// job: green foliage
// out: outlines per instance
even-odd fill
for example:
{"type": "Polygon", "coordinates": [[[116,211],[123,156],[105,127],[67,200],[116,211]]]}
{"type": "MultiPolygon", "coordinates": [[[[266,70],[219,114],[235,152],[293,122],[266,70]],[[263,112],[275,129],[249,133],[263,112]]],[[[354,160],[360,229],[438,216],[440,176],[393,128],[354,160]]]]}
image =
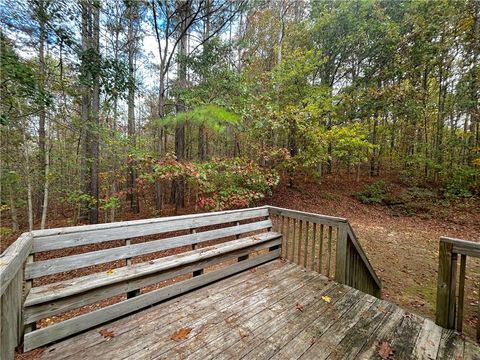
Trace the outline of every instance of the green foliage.
{"type": "Polygon", "coordinates": [[[82,192],[80,191],[75,191],[68,194],[65,200],[69,203],[76,206],[80,204],[84,204],[88,207],[93,207],[96,203],[96,199],[90,195],[82,192]]]}
{"type": "Polygon", "coordinates": [[[355,194],[355,195],[362,203],[367,204],[381,204],[383,201],[387,192],[386,185],[383,180],[379,180],[369,185],[366,185],[362,191],[355,194]]]}
{"type": "Polygon", "coordinates": [[[173,125],[179,123],[188,123],[198,125],[202,125],[218,133],[220,133],[224,131],[228,125],[237,126],[240,121],[240,117],[236,114],[222,107],[212,104],[208,104],[206,105],[198,106],[188,111],[182,112],[157,120],[158,123],[164,126],[173,125]]]}
{"type": "Polygon", "coordinates": [[[101,200],[100,204],[100,208],[106,210],[119,209],[121,206],[122,205],[119,197],[115,196],[111,196],[101,200]]]}
{"type": "Polygon", "coordinates": [[[13,234],[14,232],[12,228],[0,226],[0,237],[7,237],[13,234]]]}
{"type": "Polygon", "coordinates": [[[446,198],[464,197],[469,197],[476,193],[480,192],[480,167],[476,166],[464,165],[465,166],[457,167],[448,177],[445,184],[444,190],[444,194],[446,198]]]}
{"type": "Polygon", "coordinates": [[[365,126],[359,123],[342,126],[337,126],[332,129],[329,134],[330,138],[334,145],[333,152],[336,157],[348,165],[354,165],[363,163],[368,161],[370,152],[372,151],[375,146],[368,141],[367,137],[368,131],[365,126]]]}

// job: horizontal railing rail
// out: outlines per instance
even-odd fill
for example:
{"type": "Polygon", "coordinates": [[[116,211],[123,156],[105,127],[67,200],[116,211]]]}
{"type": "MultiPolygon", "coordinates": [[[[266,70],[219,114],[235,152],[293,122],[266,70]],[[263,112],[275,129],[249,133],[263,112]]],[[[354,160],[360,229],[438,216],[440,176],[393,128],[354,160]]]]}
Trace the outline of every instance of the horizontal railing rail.
{"type": "Polygon", "coordinates": [[[378,297],[381,297],[381,282],[372,267],[351,226],[345,218],[327,216],[318,214],[270,206],[269,210],[274,222],[274,228],[283,235],[282,256],[287,259],[305,267],[323,274],[329,277],[334,273],[336,281],[356,288],[360,290],[378,297]]]}
{"type": "MultiPolygon", "coordinates": [[[[464,240],[446,237],[441,237],[439,245],[439,261],[437,287],[436,320],[437,324],[445,328],[454,329],[462,333],[463,328],[465,297],[465,288],[467,257],[480,258],[480,243],[464,240]]],[[[477,321],[476,334],[480,341],[480,321],[477,321]]],[[[479,306],[477,316],[480,320],[480,304],[479,306]]]]}

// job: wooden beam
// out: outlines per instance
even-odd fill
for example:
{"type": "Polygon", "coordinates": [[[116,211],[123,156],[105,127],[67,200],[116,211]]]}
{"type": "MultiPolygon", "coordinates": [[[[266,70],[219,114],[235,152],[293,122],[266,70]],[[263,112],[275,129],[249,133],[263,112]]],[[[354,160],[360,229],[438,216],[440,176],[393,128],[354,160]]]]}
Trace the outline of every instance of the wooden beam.
{"type": "Polygon", "coordinates": [[[130,238],[183,230],[249,219],[264,217],[269,215],[267,207],[254,208],[227,211],[159,218],[155,219],[120,222],[106,224],[90,225],[44,230],[40,230],[32,232],[34,237],[33,244],[33,253],[73,247],[115,240],[121,240],[130,238]]]}
{"type": "Polygon", "coordinates": [[[451,324],[450,319],[455,316],[449,313],[455,308],[455,297],[451,298],[451,294],[456,290],[451,288],[456,285],[452,276],[454,273],[454,262],[456,266],[456,261],[454,261],[454,254],[452,253],[453,245],[451,242],[440,241],[439,248],[439,265],[438,269],[437,292],[436,315],[436,323],[445,328],[453,328],[454,324],[451,324]]]}

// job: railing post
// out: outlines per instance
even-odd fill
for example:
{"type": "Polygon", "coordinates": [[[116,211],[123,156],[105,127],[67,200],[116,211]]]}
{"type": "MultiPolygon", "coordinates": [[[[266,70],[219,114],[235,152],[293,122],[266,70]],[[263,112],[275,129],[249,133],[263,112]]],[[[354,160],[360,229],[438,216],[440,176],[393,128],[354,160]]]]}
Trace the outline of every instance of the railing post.
{"type": "Polygon", "coordinates": [[[452,252],[453,244],[440,240],[439,251],[439,262],[437,288],[436,319],[437,324],[445,328],[449,328],[453,329],[455,325],[456,295],[456,281],[457,259],[457,254],[452,252]]]}
{"type": "MultiPolygon", "coordinates": [[[[202,275],[204,272],[204,270],[202,269],[198,269],[200,270],[193,271],[192,276],[194,277],[202,275]]],[[[193,244],[192,246],[192,250],[196,250],[198,248],[198,244],[193,244]]],[[[196,229],[190,229],[190,233],[193,234],[197,233],[196,232],[196,229]]]]}
{"type": "Polygon", "coordinates": [[[335,270],[335,280],[340,283],[346,284],[347,278],[347,274],[348,252],[348,232],[346,223],[340,223],[338,229],[336,249],[335,270]]]}

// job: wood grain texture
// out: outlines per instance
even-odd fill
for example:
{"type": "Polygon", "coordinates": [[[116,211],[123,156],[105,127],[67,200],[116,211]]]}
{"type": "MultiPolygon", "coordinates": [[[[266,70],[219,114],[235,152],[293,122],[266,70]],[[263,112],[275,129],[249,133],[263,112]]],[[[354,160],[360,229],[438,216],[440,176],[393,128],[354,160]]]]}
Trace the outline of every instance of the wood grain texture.
{"type": "Polygon", "coordinates": [[[94,311],[29,333],[25,335],[24,344],[25,350],[27,351],[82,331],[92,327],[125,315],[159,302],[205,285],[249,268],[272,260],[280,256],[280,250],[276,250],[238,263],[218,270],[214,271],[156,290],[135,297],[94,311]]]}
{"type": "Polygon", "coordinates": [[[266,229],[271,226],[271,220],[266,220],[257,222],[213,230],[195,233],[163,239],[106,249],[42,261],[37,261],[27,265],[25,271],[26,279],[31,279],[95,265],[133,257],[166,250],[187,245],[191,245],[222,238],[259,230],[266,229]]]}
{"type": "Polygon", "coordinates": [[[43,354],[43,359],[199,359],[344,359],[378,359],[378,345],[385,340],[395,349],[395,359],[478,359],[479,349],[478,345],[464,340],[458,333],[443,329],[430,321],[409,313],[394,305],[335,282],[314,272],[306,272],[301,267],[276,260],[257,267],[255,271],[241,272],[233,278],[224,279],[151,308],[92,330],[48,347],[43,354]],[[171,339],[173,333],[184,326],[192,330],[183,341],[175,341],[171,339]],[[100,328],[111,331],[115,336],[106,340],[99,333],[100,328]]]}
{"type": "Polygon", "coordinates": [[[90,225],[44,230],[39,230],[32,233],[34,237],[33,253],[72,247],[142,236],[158,234],[174,231],[187,230],[194,228],[238,221],[261,217],[265,217],[269,215],[267,207],[254,208],[188,215],[168,217],[144,220],[138,220],[94,225],[90,225]]]}
{"type": "MultiPolygon", "coordinates": [[[[45,291],[29,295],[25,306],[24,317],[25,324],[58,314],[120,294],[126,293],[182,275],[187,274],[230,260],[264,249],[281,244],[281,239],[264,236],[262,240],[248,241],[248,239],[224,246],[217,245],[181,254],[182,256],[175,255],[167,258],[163,262],[156,261],[163,264],[162,270],[152,273],[147,264],[138,266],[134,265],[130,268],[121,268],[116,270],[115,282],[111,282],[110,276],[106,275],[99,279],[97,273],[84,277],[81,282],[77,282],[75,286],[65,286],[63,294],[57,283],[45,286],[45,291]],[[41,294],[49,292],[48,287],[56,287],[56,300],[49,300],[41,294]],[[138,267],[146,267],[145,271],[139,271],[138,267]],[[173,265],[167,267],[167,263],[173,265]],[[133,274],[128,273],[133,270],[133,274]]],[[[62,283],[68,284],[68,280],[62,283]]]]}
{"type": "Polygon", "coordinates": [[[10,281],[16,277],[19,270],[23,270],[23,266],[32,249],[33,238],[31,233],[24,233],[0,255],[0,297],[2,295],[9,285],[10,281]]]}

